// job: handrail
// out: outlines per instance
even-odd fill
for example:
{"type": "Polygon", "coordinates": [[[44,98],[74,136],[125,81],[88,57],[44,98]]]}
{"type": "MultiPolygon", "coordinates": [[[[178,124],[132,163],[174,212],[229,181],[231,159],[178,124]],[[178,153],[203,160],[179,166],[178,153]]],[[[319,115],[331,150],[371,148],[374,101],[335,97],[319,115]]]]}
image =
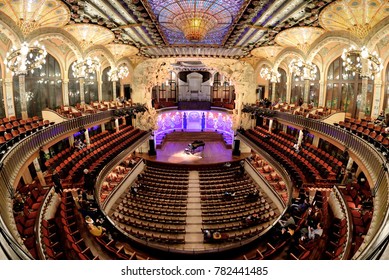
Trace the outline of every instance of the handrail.
{"type": "MultiPolygon", "coordinates": [[[[289,202],[288,200],[288,205],[291,201],[292,197],[292,188],[294,185],[291,178],[288,173],[283,166],[264,150],[259,150],[255,147],[259,147],[256,144],[247,137],[242,134],[238,132],[237,137],[237,139],[240,139],[248,144],[249,144],[252,149],[263,157],[272,167],[276,169],[277,173],[281,176],[287,187],[289,202]]],[[[280,196],[279,195],[273,188],[269,186],[272,191],[277,194],[278,198],[280,196]]]]}
{"type": "Polygon", "coordinates": [[[103,203],[100,202],[100,197],[102,189],[102,185],[103,181],[110,172],[127,157],[130,153],[136,149],[146,141],[151,136],[151,132],[149,132],[143,136],[130,146],[121,152],[113,159],[106,165],[102,169],[97,177],[95,185],[95,199],[98,204],[101,211],[105,214],[107,214],[105,211],[105,207],[107,203],[115,192],[118,190],[125,179],[126,178],[131,175],[132,171],[128,173],[113,191],[111,192],[103,203]]]}
{"type": "Polygon", "coordinates": [[[324,123],[320,121],[286,113],[275,111],[274,118],[284,123],[288,123],[292,126],[298,126],[326,137],[338,143],[342,146],[348,148],[349,153],[355,155],[355,158],[359,159],[368,172],[371,179],[370,183],[374,186],[372,190],[374,198],[374,211],[370,227],[362,244],[352,259],[369,259],[370,252],[374,251],[385,239],[387,235],[387,229],[384,228],[388,224],[389,218],[389,214],[388,210],[389,204],[388,190],[389,182],[389,175],[385,168],[386,160],[381,153],[380,153],[367,142],[359,137],[346,130],[336,126],[324,123]]]}
{"type": "Polygon", "coordinates": [[[113,116],[113,110],[109,110],[100,113],[88,115],[66,121],[52,125],[24,138],[14,145],[10,151],[5,154],[0,164],[0,221],[6,226],[1,230],[5,231],[8,235],[13,237],[14,244],[21,244],[22,242],[15,225],[12,208],[12,201],[14,194],[14,188],[16,178],[21,168],[34,154],[38,152],[41,147],[73,131],[78,131],[81,127],[85,127],[110,120],[113,116]]]}
{"type": "Polygon", "coordinates": [[[352,217],[351,213],[341,192],[337,186],[334,186],[334,193],[336,198],[341,205],[342,211],[345,215],[345,216],[347,223],[347,237],[346,246],[343,252],[342,260],[343,259],[347,259],[351,251],[352,240],[353,230],[352,217]]]}

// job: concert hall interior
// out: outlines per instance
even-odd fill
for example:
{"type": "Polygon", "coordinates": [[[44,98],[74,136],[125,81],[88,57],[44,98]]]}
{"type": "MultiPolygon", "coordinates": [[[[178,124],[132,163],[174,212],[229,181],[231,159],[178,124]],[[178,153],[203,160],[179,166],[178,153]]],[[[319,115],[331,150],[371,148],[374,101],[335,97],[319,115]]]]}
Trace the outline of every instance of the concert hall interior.
{"type": "Polygon", "coordinates": [[[0,1],[0,259],[19,260],[330,260],[354,260],[389,259],[389,171],[389,2],[385,0],[129,0],[50,0],[0,1]]]}

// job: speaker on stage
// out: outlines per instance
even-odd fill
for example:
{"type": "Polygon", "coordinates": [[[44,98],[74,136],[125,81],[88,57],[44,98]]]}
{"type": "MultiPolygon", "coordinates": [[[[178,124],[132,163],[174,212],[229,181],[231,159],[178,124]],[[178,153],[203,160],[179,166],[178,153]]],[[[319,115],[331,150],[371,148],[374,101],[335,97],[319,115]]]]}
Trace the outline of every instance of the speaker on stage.
{"type": "Polygon", "coordinates": [[[232,153],[233,156],[240,156],[240,140],[234,140],[234,147],[232,153]]]}
{"type": "Polygon", "coordinates": [[[156,153],[154,139],[149,139],[149,148],[148,155],[152,156],[156,155],[156,153]]]}

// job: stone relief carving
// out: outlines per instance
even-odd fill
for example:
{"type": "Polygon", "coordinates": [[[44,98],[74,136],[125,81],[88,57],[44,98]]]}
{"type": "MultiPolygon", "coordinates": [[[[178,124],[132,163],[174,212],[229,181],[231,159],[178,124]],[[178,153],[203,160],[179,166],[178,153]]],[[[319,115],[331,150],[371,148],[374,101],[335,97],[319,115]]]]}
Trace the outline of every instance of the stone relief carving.
{"type": "Polygon", "coordinates": [[[158,129],[157,122],[157,115],[158,115],[155,109],[153,108],[148,108],[148,110],[144,112],[136,113],[136,127],[140,128],[139,129],[148,131],[149,130],[154,130],[158,129]]]}
{"type": "MultiPolygon", "coordinates": [[[[233,111],[233,129],[239,128],[240,124],[240,111],[243,103],[254,103],[256,99],[255,92],[256,87],[254,79],[254,70],[250,63],[233,59],[217,59],[209,58],[200,60],[204,63],[203,64],[214,69],[229,79],[233,84],[235,88],[236,99],[235,101],[237,109],[233,111]]],[[[162,58],[160,59],[152,59],[142,62],[135,68],[134,77],[134,91],[133,102],[146,103],[147,108],[151,109],[151,96],[153,86],[163,83],[168,76],[169,72],[173,70],[173,66],[171,64],[176,62],[175,58],[170,59],[162,58]]]]}

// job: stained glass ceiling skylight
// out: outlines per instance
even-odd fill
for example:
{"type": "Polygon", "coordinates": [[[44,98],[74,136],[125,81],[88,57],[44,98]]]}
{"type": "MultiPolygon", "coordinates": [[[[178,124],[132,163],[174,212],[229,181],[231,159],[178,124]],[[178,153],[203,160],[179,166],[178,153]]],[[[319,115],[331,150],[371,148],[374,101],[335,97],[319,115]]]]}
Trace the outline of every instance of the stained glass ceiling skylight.
{"type": "Polygon", "coordinates": [[[220,45],[237,16],[240,9],[245,0],[149,0],[149,4],[158,21],[165,36],[170,44],[177,44],[181,45],[194,44],[205,44],[220,45]]]}

